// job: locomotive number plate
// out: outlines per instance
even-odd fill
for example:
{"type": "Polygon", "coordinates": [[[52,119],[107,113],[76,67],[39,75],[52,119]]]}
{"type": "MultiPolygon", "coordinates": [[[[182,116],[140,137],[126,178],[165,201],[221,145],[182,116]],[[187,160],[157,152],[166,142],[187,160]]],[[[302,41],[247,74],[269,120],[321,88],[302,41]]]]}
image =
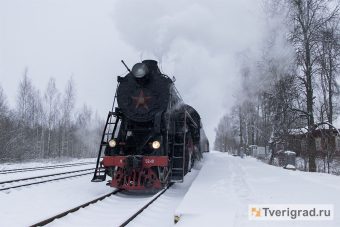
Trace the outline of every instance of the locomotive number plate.
{"type": "Polygon", "coordinates": [[[153,159],[145,159],[145,163],[148,164],[154,164],[155,162],[155,160],[153,159]]]}

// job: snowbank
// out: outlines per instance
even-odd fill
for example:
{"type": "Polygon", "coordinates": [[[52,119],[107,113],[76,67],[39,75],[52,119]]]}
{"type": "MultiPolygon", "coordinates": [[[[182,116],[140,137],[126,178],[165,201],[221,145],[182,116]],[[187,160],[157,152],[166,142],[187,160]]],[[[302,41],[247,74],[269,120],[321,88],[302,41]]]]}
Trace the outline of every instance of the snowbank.
{"type": "Polygon", "coordinates": [[[340,178],[336,176],[318,173],[308,173],[304,172],[287,170],[273,166],[267,165],[253,158],[247,158],[243,159],[231,156],[225,153],[213,152],[207,155],[207,159],[204,166],[175,213],[180,219],[176,226],[233,226],[237,227],[258,226],[271,226],[275,227],[298,226],[314,227],[327,226],[340,226],[340,210],[336,210],[340,205],[340,178]],[[252,221],[248,220],[248,204],[334,204],[335,210],[335,219],[332,221],[252,221]]]}

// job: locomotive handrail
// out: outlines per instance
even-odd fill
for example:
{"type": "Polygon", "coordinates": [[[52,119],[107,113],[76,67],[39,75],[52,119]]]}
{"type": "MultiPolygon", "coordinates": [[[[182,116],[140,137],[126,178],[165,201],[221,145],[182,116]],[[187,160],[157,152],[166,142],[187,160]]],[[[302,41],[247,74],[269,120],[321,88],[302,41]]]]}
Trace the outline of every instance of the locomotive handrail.
{"type": "Polygon", "coordinates": [[[179,97],[182,102],[184,102],[184,101],[178,90],[174,84],[173,80],[172,83],[173,86],[172,87],[176,93],[178,97],[179,97]]]}
{"type": "Polygon", "coordinates": [[[121,82],[117,81],[117,86],[115,92],[115,94],[112,106],[112,112],[113,112],[115,104],[116,99],[117,97],[117,93],[118,87],[120,83],[121,82]]]}
{"type": "Polygon", "coordinates": [[[192,117],[191,117],[190,113],[186,110],[185,111],[186,113],[191,122],[194,126],[195,128],[199,128],[199,127],[192,117]]]}
{"type": "MultiPolygon", "coordinates": [[[[102,148],[102,144],[100,144],[99,150],[96,163],[96,167],[94,173],[94,175],[92,181],[95,181],[97,177],[97,174],[99,169],[101,154],[102,148]]],[[[105,133],[107,129],[108,124],[107,124],[111,116],[110,113],[112,112],[109,112],[106,122],[103,132],[101,141],[104,141],[105,133]]]]}

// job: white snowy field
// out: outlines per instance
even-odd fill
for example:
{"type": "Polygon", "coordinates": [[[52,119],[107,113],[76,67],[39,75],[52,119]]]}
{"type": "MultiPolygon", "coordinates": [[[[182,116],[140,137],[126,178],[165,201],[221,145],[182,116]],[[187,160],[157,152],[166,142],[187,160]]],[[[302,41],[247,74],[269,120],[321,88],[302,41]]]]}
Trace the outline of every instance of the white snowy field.
{"type": "Polygon", "coordinates": [[[247,158],[243,159],[231,156],[225,153],[213,152],[205,156],[206,160],[204,166],[176,211],[176,215],[180,215],[180,220],[175,226],[228,226],[241,227],[260,226],[285,227],[289,226],[310,227],[340,227],[340,178],[336,176],[319,173],[310,173],[285,170],[281,168],[265,164],[253,158],[247,158]],[[248,220],[248,204],[334,204],[334,220],[330,221],[252,221],[248,220]]]}
{"type": "MultiPolygon", "coordinates": [[[[102,201],[84,208],[75,213],[70,214],[63,218],[52,222],[47,226],[60,227],[82,227],[86,226],[90,227],[99,226],[119,226],[141,208],[155,197],[157,195],[127,195],[119,193],[102,201]]],[[[160,227],[173,226],[173,215],[177,207],[192,183],[198,174],[200,170],[194,169],[185,176],[185,183],[176,184],[170,188],[145,210],[138,216],[128,224],[128,226],[135,227],[160,227]]]]}
{"type": "MultiPolygon", "coordinates": [[[[7,191],[0,191],[0,227],[14,227],[29,226],[38,222],[84,203],[115,190],[105,185],[106,182],[96,183],[91,182],[92,175],[87,175],[79,177],[51,182],[7,191]]],[[[152,195],[140,196],[118,194],[84,208],[61,219],[54,221],[47,226],[75,226],[90,227],[99,225],[117,226],[123,222],[135,212],[142,207],[154,197],[152,195]]],[[[199,165],[194,169],[185,178],[185,183],[181,184],[177,184],[172,187],[144,212],[129,225],[133,226],[173,226],[173,215],[175,210],[199,172],[201,166],[199,165]],[[157,215],[157,219],[153,218],[157,215]]],[[[48,173],[59,172],[60,169],[43,170],[48,173]]],[[[41,170],[30,172],[34,175],[40,175],[41,170]]],[[[33,162],[31,166],[28,165],[24,167],[32,167],[39,165],[33,162]]],[[[11,174],[15,179],[19,173],[11,174]]],[[[12,166],[12,168],[18,168],[18,166],[12,166]]],[[[67,170],[71,169],[68,166],[67,170]]]]}
{"type": "Polygon", "coordinates": [[[77,158],[74,158],[70,159],[63,161],[57,159],[53,159],[30,162],[18,163],[1,163],[0,166],[0,171],[5,171],[13,169],[26,168],[42,167],[56,165],[72,164],[76,163],[89,162],[94,162],[98,159],[94,158],[85,158],[81,159],[77,158]]]}
{"type": "Polygon", "coordinates": [[[71,171],[83,170],[88,169],[95,168],[95,164],[91,163],[93,164],[88,164],[72,166],[67,166],[59,168],[43,169],[36,170],[30,171],[16,172],[14,173],[0,174],[0,183],[4,181],[11,180],[21,179],[26,178],[40,176],[52,174],[57,174],[66,172],[71,171]]]}
{"type": "MultiPolygon", "coordinates": [[[[184,183],[174,185],[148,208],[129,224],[129,226],[174,226],[174,215],[180,215],[180,220],[175,226],[232,226],[236,227],[267,226],[280,227],[285,226],[314,227],[318,226],[329,227],[340,227],[340,177],[319,173],[310,173],[285,170],[279,167],[271,166],[252,158],[246,158],[234,157],[224,153],[212,152],[205,155],[202,170],[194,170],[186,176],[184,183]],[[334,221],[248,221],[248,204],[334,204],[334,221]]],[[[0,192],[0,226],[28,226],[35,223],[103,195],[113,190],[104,183],[94,183],[90,182],[92,175],[88,175],[69,179],[0,192]]],[[[107,225],[114,226],[122,221],[149,200],[153,196],[136,197],[129,195],[114,195],[98,203],[87,207],[53,222],[49,226],[86,226],[107,225]],[[114,212],[118,210],[124,214],[114,212]]]]}
{"type": "Polygon", "coordinates": [[[90,182],[92,176],[83,176],[80,177],[37,185],[34,185],[29,187],[11,191],[10,193],[0,192],[0,226],[9,227],[19,227],[28,226],[72,208],[108,193],[114,189],[106,187],[105,183],[99,183],[95,184],[90,182]]]}
{"type": "MultiPolygon", "coordinates": [[[[50,217],[98,197],[108,193],[114,189],[106,186],[105,182],[101,183],[91,183],[92,175],[86,175],[78,177],[41,184],[0,192],[0,226],[3,227],[29,226],[50,217]]],[[[25,163],[25,167],[34,167],[48,164],[45,164],[34,163],[30,165],[25,163]]],[[[32,171],[31,174],[39,175],[43,172],[46,173],[46,171],[32,171]]],[[[62,169],[55,169],[53,170],[48,170],[48,173],[58,172],[62,169]]],[[[10,169],[21,168],[16,165],[11,165],[10,169]]],[[[83,159],[76,162],[84,162],[90,161],[87,159],[83,159]]],[[[16,178],[18,174],[12,174],[16,178]]],[[[66,163],[58,163],[62,165],[66,163]]],[[[91,167],[95,167],[94,163],[91,167]]],[[[77,167],[81,169],[85,167],[77,167]]],[[[70,168],[65,169],[70,170],[70,168]]]]}

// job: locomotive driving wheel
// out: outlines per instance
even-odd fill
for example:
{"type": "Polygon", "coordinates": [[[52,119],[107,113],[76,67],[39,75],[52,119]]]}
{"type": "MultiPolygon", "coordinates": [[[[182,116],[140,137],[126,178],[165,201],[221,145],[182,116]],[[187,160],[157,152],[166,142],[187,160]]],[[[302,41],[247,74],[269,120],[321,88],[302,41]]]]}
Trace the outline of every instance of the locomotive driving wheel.
{"type": "Polygon", "coordinates": [[[188,138],[185,151],[185,173],[190,172],[193,165],[194,157],[193,153],[194,151],[194,147],[192,138],[189,133],[187,136],[187,138],[188,138]]]}

